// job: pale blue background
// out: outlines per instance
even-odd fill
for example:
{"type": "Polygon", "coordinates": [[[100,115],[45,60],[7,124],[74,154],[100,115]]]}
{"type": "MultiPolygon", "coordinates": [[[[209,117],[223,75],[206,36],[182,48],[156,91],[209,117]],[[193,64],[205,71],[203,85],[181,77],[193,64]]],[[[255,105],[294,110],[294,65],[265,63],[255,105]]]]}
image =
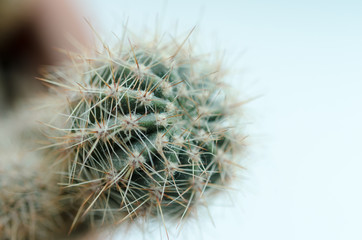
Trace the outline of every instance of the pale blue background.
{"type": "MultiPolygon", "coordinates": [[[[247,106],[251,148],[247,160],[248,168],[233,204],[228,207],[210,206],[216,227],[212,225],[206,216],[198,220],[201,230],[195,232],[196,226],[185,226],[179,238],[172,235],[171,239],[204,239],[287,240],[326,239],[330,240],[345,239],[362,239],[362,47],[362,1],[341,0],[267,1],[254,0],[242,1],[138,1],[94,0],[80,2],[89,6],[85,9],[87,17],[100,29],[121,33],[121,25],[128,16],[130,27],[136,31],[145,25],[153,27],[157,15],[164,30],[172,30],[177,21],[179,33],[188,31],[197,24],[197,42],[202,50],[225,50],[227,57],[232,60],[239,56],[238,61],[229,61],[233,68],[242,71],[230,81],[246,96],[262,96],[247,106]]],[[[127,235],[129,239],[142,239],[137,230],[131,230],[127,235]]],[[[160,239],[160,234],[157,228],[153,235],[146,235],[145,239],[160,239]]],[[[113,239],[124,239],[122,233],[113,239]]]]}

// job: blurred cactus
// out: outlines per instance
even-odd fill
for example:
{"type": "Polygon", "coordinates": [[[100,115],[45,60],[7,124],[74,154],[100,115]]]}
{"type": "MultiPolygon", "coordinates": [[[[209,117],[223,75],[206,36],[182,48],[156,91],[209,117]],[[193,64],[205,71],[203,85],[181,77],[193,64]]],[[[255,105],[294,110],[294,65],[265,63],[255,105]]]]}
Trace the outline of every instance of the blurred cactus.
{"type": "Polygon", "coordinates": [[[65,232],[66,226],[60,214],[60,210],[61,206],[59,202],[59,195],[57,191],[56,182],[44,177],[44,173],[33,172],[28,169],[25,172],[20,166],[8,171],[1,172],[0,187],[0,238],[6,240],[26,240],[49,239],[50,236],[58,236],[65,232]]]}
{"type": "MultiPolygon", "coordinates": [[[[47,161],[47,156],[55,156],[51,151],[34,151],[34,149],[39,148],[41,142],[45,140],[38,121],[48,121],[49,117],[53,117],[46,111],[39,111],[39,106],[43,106],[44,97],[33,103],[24,103],[22,108],[13,111],[8,115],[0,117],[0,154],[0,239],[5,240],[33,240],[46,239],[63,240],[67,239],[80,240],[76,237],[82,236],[86,230],[89,230],[86,225],[81,225],[76,231],[69,235],[69,230],[77,209],[77,203],[73,197],[59,185],[59,175],[57,172],[59,168],[55,167],[47,161]]],[[[46,101],[53,105],[52,97],[46,97],[46,101]]]]}

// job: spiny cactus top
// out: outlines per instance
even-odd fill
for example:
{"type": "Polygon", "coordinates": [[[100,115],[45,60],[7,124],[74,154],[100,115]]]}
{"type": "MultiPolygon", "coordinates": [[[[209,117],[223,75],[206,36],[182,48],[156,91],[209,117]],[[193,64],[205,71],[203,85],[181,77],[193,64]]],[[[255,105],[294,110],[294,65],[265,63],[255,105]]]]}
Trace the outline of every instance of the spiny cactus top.
{"type": "Polygon", "coordinates": [[[182,50],[182,46],[174,43],[158,44],[153,42],[146,44],[132,44],[117,51],[110,51],[107,47],[104,53],[97,53],[91,57],[73,58],[74,66],[56,71],[44,81],[52,83],[60,87],[57,92],[66,96],[65,110],[61,115],[66,117],[64,126],[55,128],[60,134],[51,133],[57,141],[54,145],[59,149],[66,164],[63,183],[80,201],[79,210],[73,224],[85,219],[93,223],[119,223],[128,218],[155,215],[159,216],[164,220],[163,216],[181,219],[189,215],[196,204],[208,200],[203,196],[212,190],[222,189],[227,181],[232,177],[232,169],[236,166],[233,155],[240,150],[240,145],[234,132],[236,127],[232,117],[237,112],[236,103],[227,95],[221,78],[223,74],[205,59],[194,57],[190,52],[182,50]]]}

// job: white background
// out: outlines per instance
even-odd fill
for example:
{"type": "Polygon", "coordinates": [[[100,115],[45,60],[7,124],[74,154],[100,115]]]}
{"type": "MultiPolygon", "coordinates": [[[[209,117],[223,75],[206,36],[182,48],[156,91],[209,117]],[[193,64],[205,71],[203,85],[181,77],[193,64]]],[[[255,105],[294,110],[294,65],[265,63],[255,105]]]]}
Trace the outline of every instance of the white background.
{"type": "MultiPolygon", "coordinates": [[[[146,1],[95,0],[81,2],[88,18],[99,29],[120,34],[124,22],[128,17],[128,26],[137,33],[143,26],[154,27],[157,18],[164,30],[172,32],[177,22],[179,33],[187,32],[197,24],[197,42],[199,47],[210,52],[224,49],[230,66],[239,73],[229,79],[243,96],[261,96],[246,106],[250,147],[245,162],[246,166],[238,193],[232,192],[234,203],[216,204],[210,207],[215,224],[215,228],[207,216],[200,216],[196,222],[186,225],[179,236],[171,235],[170,239],[242,239],[247,240],[334,239],[362,239],[362,37],[362,2],[349,0],[314,0],[295,1],[291,0],[203,1],[146,1]]],[[[143,239],[136,229],[126,233],[121,232],[113,239],[143,239]]],[[[145,234],[144,239],[160,239],[159,229],[155,232],[145,234]]]]}

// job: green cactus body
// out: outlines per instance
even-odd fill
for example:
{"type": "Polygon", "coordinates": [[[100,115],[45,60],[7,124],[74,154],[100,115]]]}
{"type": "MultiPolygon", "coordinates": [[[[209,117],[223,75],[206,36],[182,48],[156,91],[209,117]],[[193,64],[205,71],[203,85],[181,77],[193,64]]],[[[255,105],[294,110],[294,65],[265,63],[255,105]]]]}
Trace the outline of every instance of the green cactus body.
{"type": "Polygon", "coordinates": [[[200,201],[205,201],[204,194],[223,188],[232,175],[233,155],[239,150],[230,127],[235,127],[231,116],[237,112],[232,106],[236,102],[228,102],[218,69],[213,69],[205,63],[188,56],[187,51],[180,51],[180,46],[171,44],[162,46],[148,45],[133,46],[118,53],[99,54],[93,59],[82,58],[83,63],[75,65],[73,70],[61,76],[54,74],[46,80],[64,88],[67,96],[66,111],[66,126],[57,129],[61,134],[55,144],[66,157],[65,179],[63,183],[68,189],[80,193],[76,196],[81,202],[75,222],[85,218],[94,223],[119,223],[128,218],[144,215],[168,216],[172,218],[181,219],[190,214],[191,210],[200,201]]]}

